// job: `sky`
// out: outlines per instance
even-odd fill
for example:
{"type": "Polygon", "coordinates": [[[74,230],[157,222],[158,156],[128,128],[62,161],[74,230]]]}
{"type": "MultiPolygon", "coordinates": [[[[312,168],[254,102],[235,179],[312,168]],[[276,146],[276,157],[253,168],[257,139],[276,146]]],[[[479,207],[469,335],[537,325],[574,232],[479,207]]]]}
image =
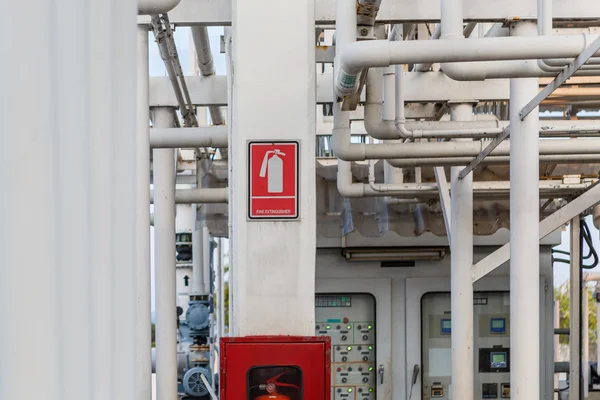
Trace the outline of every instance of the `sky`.
{"type": "MultiPolygon", "coordinates": [[[[190,28],[184,27],[179,27],[174,31],[174,36],[181,65],[185,75],[191,75],[192,71],[191,54],[191,41],[190,28]]],[[[221,75],[226,75],[226,62],[225,55],[220,53],[220,37],[224,32],[223,27],[209,27],[208,30],[215,64],[216,74],[221,75]]],[[[150,76],[166,76],[166,71],[157,46],[154,41],[152,32],[150,33],[149,48],[149,62],[150,76]]],[[[567,282],[569,278],[569,265],[562,263],[554,263],[554,280],[555,286],[561,285],[567,282]]],[[[588,216],[587,220],[592,234],[595,249],[600,249],[600,243],[599,232],[593,225],[592,218],[588,216]]],[[[569,229],[567,226],[562,233],[562,243],[554,248],[568,251],[570,247],[569,240],[569,229]]],[[[154,310],[154,281],[152,278],[152,310],[154,310]]],[[[154,276],[154,251],[152,247],[152,276],[154,276]]],[[[600,271],[600,267],[596,267],[593,271],[600,271]]],[[[152,227],[152,241],[153,243],[154,231],[152,227]]],[[[588,252],[585,248],[584,254],[588,252]]]]}

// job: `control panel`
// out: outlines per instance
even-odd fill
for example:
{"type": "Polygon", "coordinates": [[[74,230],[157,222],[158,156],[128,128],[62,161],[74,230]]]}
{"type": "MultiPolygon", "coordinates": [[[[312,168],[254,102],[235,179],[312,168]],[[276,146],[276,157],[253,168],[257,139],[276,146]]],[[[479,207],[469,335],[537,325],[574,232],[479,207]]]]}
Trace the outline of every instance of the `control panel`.
{"type": "MultiPolygon", "coordinates": [[[[475,390],[474,399],[510,399],[510,305],[508,292],[475,292],[474,297],[474,366],[475,390]]],[[[422,385],[423,400],[434,399],[451,400],[451,378],[452,374],[451,351],[452,318],[450,310],[450,293],[429,293],[422,297],[422,385]]]]}
{"type": "Polygon", "coordinates": [[[331,340],[332,400],[374,400],[376,387],[376,365],[375,348],[376,344],[375,335],[375,301],[372,295],[366,294],[318,294],[315,301],[316,309],[316,324],[315,335],[320,336],[330,336],[331,340]]]}

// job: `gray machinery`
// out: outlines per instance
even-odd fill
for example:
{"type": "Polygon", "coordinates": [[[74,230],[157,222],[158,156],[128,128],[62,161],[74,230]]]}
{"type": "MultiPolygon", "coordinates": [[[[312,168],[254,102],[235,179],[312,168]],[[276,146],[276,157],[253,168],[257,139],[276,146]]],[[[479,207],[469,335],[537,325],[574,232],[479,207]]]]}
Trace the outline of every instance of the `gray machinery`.
{"type": "MultiPolygon", "coordinates": [[[[510,399],[510,344],[509,339],[510,327],[509,292],[474,292],[474,374],[475,378],[474,391],[474,399],[510,399]]],[[[422,388],[423,400],[435,399],[451,400],[451,328],[450,293],[428,293],[422,297],[422,388]]]]}
{"type": "Polygon", "coordinates": [[[375,299],[370,294],[320,294],[316,296],[316,326],[315,332],[317,336],[330,336],[332,345],[332,375],[331,379],[332,393],[331,400],[374,400],[376,387],[375,332],[375,299]]]}
{"type": "Polygon", "coordinates": [[[184,393],[191,399],[209,399],[209,392],[202,380],[201,375],[205,376],[208,382],[212,384],[212,375],[210,363],[210,347],[208,342],[210,339],[210,322],[211,304],[209,296],[191,296],[192,300],[190,301],[185,320],[181,324],[181,331],[184,338],[188,338],[193,341],[189,346],[188,354],[181,385],[184,393]]]}
{"type": "MultiPolygon", "coordinates": [[[[186,361],[180,379],[179,391],[185,393],[188,399],[209,399],[209,392],[201,378],[203,374],[211,385],[212,383],[212,375],[210,361],[210,315],[213,311],[211,297],[207,295],[191,294],[184,321],[181,321],[179,328],[181,335],[181,343],[189,343],[186,361]]],[[[188,232],[176,233],[176,258],[178,263],[192,263],[192,234],[188,232]]]]}

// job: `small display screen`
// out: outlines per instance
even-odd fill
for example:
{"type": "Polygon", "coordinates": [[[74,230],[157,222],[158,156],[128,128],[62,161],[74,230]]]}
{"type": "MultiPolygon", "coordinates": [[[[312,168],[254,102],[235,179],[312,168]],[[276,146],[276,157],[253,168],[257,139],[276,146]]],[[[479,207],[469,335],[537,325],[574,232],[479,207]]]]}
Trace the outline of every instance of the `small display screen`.
{"type": "Polygon", "coordinates": [[[441,333],[444,334],[451,334],[451,320],[449,319],[442,319],[441,322],[441,333]]]}
{"type": "Polygon", "coordinates": [[[490,321],[490,331],[493,333],[505,333],[506,331],[506,327],[505,318],[492,318],[490,321]]]}
{"type": "Polygon", "coordinates": [[[491,368],[506,368],[507,366],[507,353],[503,352],[494,352],[496,353],[491,353],[491,368]]]}

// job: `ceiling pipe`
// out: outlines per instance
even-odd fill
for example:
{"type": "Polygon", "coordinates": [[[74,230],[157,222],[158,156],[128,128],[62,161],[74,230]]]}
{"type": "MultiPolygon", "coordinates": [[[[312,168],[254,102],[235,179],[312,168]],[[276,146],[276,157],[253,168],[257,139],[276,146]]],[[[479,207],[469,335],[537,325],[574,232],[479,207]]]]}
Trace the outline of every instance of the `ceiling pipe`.
{"type": "Polygon", "coordinates": [[[189,148],[206,147],[223,148],[228,146],[228,131],[226,126],[211,126],[192,128],[154,128],[150,130],[150,148],[189,148]]]}
{"type": "Polygon", "coordinates": [[[138,15],[154,15],[166,13],[170,11],[175,8],[179,4],[181,0],[138,0],[138,15]]]}

